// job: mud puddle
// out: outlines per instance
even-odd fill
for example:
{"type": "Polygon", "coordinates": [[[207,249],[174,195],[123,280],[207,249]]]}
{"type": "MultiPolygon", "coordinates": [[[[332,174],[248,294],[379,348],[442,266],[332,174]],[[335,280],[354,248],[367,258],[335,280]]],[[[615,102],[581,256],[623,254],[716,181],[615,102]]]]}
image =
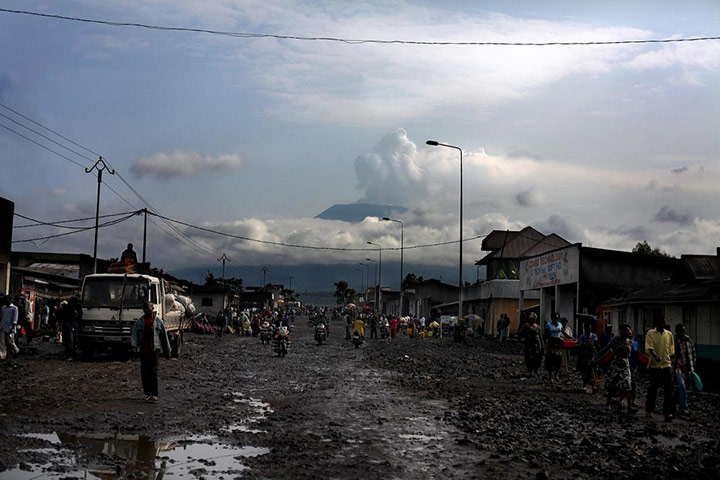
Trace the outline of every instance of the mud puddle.
{"type": "Polygon", "coordinates": [[[238,474],[248,469],[243,462],[245,458],[261,456],[269,452],[268,448],[249,446],[239,446],[222,443],[214,436],[198,436],[171,441],[155,441],[142,435],[110,434],[27,434],[22,436],[41,440],[44,446],[25,450],[35,454],[35,461],[24,463],[2,473],[0,477],[15,480],[85,478],[124,478],[173,479],[238,474]]]}

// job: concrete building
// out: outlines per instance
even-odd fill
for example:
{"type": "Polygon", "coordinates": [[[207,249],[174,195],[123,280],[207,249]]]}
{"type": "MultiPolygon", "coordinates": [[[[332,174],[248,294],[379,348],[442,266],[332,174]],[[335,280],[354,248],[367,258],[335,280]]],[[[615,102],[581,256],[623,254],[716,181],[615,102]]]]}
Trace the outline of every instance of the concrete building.
{"type": "Polygon", "coordinates": [[[408,314],[419,318],[420,317],[432,318],[441,314],[446,315],[457,315],[458,287],[444,283],[436,279],[428,279],[420,282],[413,288],[404,290],[404,297],[407,304],[407,310],[408,314]]]}
{"type": "MultiPolygon", "coordinates": [[[[672,276],[679,264],[679,259],[586,247],[579,243],[546,253],[523,259],[520,263],[520,309],[524,308],[525,298],[531,292],[540,292],[540,322],[549,322],[551,312],[556,312],[569,320],[574,332],[578,332],[578,315],[594,315],[598,317],[598,330],[605,323],[611,320],[610,311],[602,309],[604,302],[617,297],[622,297],[631,292],[647,288],[660,286],[672,276]]],[[[615,330],[619,326],[614,324],[615,330]]]]}
{"type": "Polygon", "coordinates": [[[720,248],[717,255],[683,255],[669,282],[640,290],[604,302],[603,307],[609,309],[609,320],[615,325],[629,323],[636,333],[636,338],[644,347],[644,334],[653,327],[656,318],[661,318],[674,332],[675,324],[685,324],[687,334],[692,338],[696,345],[698,358],[720,362],[720,248]]]}
{"type": "MultiPolygon", "coordinates": [[[[519,276],[521,259],[534,256],[571,244],[557,234],[545,235],[529,226],[518,231],[500,230],[493,231],[482,241],[482,250],[489,252],[486,256],[476,262],[476,266],[486,268],[486,281],[464,288],[464,313],[475,313],[485,319],[484,330],[485,334],[497,334],[497,321],[502,313],[510,317],[510,333],[516,333],[520,320],[520,285],[519,276]]],[[[524,308],[539,304],[539,292],[527,291],[524,296],[524,308]]]]}

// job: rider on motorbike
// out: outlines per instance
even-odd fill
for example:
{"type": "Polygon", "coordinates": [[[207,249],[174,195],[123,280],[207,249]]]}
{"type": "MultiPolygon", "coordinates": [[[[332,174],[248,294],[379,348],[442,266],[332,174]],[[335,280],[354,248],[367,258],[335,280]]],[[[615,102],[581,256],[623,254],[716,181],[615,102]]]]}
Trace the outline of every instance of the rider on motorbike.
{"type": "Polygon", "coordinates": [[[359,332],[360,336],[364,338],[365,334],[365,324],[363,320],[359,316],[353,323],[353,334],[355,331],[359,332]]]}

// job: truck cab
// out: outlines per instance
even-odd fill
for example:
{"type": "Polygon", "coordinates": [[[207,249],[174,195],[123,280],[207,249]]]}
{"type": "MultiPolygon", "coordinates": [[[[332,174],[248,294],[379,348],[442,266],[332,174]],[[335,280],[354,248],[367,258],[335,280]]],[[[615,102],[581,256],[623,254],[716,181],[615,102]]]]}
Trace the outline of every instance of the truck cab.
{"type": "Polygon", "coordinates": [[[84,278],[81,294],[82,315],[78,331],[79,346],[85,358],[91,358],[96,350],[109,349],[116,351],[129,351],[132,331],[136,320],[143,315],[143,302],[148,301],[153,305],[155,313],[164,321],[172,349],[172,354],[175,358],[181,353],[183,331],[189,324],[185,314],[185,308],[181,303],[176,301],[166,280],[146,274],[90,274],[84,278]]]}

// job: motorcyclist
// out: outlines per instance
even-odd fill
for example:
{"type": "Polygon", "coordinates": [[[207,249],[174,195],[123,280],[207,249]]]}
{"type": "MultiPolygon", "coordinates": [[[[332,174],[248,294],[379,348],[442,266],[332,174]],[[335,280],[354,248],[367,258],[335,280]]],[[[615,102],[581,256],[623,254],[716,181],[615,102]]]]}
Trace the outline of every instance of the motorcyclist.
{"type": "Polygon", "coordinates": [[[359,332],[360,336],[364,338],[365,334],[365,323],[363,319],[359,317],[353,322],[353,335],[356,331],[359,332]]]}

